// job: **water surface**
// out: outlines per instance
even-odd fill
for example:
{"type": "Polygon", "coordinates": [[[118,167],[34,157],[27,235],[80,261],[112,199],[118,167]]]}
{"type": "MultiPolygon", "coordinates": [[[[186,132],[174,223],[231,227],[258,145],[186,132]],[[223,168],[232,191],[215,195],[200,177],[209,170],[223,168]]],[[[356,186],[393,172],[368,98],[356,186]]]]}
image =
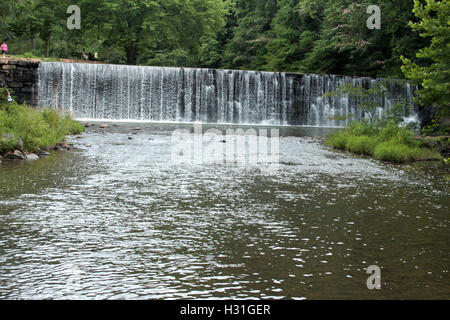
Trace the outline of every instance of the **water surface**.
{"type": "Polygon", "coordinates": [[[328,150],[315,140],[290,131],[280,141],[281,164],[276,174],[264,174],[256,165],[192,164],[174,164],[171,160],[171,136],[164,126],[136,131],[124,124],[104,131],[96,126],[80,137],[70,138],[78,150],[53,153],[50,157],[33,162],[1,164],[0,172],[0,299],[194,299],[217,298],[322,299],[404,299],[448,299],[450,291],[449,272],[449,198],[447,172],[438,165],[395,166],[328,150]],[[382,270],[382,289],[373,291],[366,289],[366,267],[377,264],[382,270]]]}

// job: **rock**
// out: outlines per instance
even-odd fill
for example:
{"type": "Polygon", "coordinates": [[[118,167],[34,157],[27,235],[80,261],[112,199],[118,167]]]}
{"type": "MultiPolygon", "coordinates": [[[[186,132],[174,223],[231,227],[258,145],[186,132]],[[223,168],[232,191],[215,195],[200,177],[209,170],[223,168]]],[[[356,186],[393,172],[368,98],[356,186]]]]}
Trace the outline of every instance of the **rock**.
{"type": "Polygon", "coordinates": [[[58,151],[70,150],[71,149],[67,144],[63,143],[59,143],[54,146],[53,150],[58,151]]]}
{"type": "Polygon", "coordinates": [[[92,125],[90,123],[86,123],[84,126],[87,128],[91,127],[92,125]]]}
{"type": "Polygon", "coordinates": [[[93,146],[90,144],[87,144],[84,146],[89,148],[93,146]]]}
{"type": "Polygon", "coordinates": [[[38,155],[41,157],[48,156],[50,155],[50,153],[46,151],[41,149],[41,150],[38,151],[38,155]]]}
{"type": "Polygon", "coordinates": [[[133,138],[132,137],[128,137],[129,140],[133,140],[133,138]]]}
{"type": "Polygon", "coordinates": [[[109,125],[107,124],[103,124],[99,126],[101,129],[109,128],[109,125]]]}
{"type": "Polygon", "coordinates": [[[139,127],[137,127],[132,130],[137,131],[143,130],[139,127]]]}
{"type": "Polygon", "coordinates": [[[25,160],[27,157],[20,151],[18,150],[13,151],[15,152],[10,152],[5,155],[6,160],[7,159],[14,160],[25,160]]]}
{"type": "Polygon", "coordinates": [[[26,160],[38,160],[39,158],[39,156],[33,153],[29,153],[31,154],[26,154],[26,160]]]}

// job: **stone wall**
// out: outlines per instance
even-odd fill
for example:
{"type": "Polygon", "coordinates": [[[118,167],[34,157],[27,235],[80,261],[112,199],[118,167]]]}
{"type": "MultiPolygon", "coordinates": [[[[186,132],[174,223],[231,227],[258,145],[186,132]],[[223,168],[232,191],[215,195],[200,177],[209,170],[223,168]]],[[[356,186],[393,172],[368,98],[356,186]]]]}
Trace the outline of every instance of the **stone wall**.
{"type": "Polygon", "coordinates": [[[18,103],[26,103],[30,105],[37,106],[38,102],[38,90],[37,83],[38,79],[37,72],[40,61],[20,60],[0,59],[0,87],[5,87],[11,89],[12,95],[18,103]]]}

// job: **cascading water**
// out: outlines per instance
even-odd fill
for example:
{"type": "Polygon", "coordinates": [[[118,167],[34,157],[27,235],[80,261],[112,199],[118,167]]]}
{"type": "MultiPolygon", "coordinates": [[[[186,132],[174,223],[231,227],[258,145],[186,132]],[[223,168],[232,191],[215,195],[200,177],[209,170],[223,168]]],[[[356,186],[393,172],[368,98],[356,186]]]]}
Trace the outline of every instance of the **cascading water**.
{"type": "MultiPolygon", "coordinates": [[[[170,122],[190,122],[199,121],[212,123],[299,125],[330,127],[338,127],[347,124],[350,119],[345,117],[352,114],[354,119],[366,116],[356,108],[359,102],[347,97],[322,97],[325,92],[337,90],[340,86],[349,83],[368,88],[381,79],[357,78],[329,75],[308,75],[289,73],[204,69],[126,66],[118,65],[41,62],[38,70],[39,106],[57,108],[70,111],[76,119],[140,120],[170,122]]],[[[414,87],[394,80],[388,80],[388,94],[380,101],[379,116],[383,108],[389,108],[400,98],[412,102],[414,87]]],[[[417,113],[413,110],[404,114],[409,118],[417,113]]]]}

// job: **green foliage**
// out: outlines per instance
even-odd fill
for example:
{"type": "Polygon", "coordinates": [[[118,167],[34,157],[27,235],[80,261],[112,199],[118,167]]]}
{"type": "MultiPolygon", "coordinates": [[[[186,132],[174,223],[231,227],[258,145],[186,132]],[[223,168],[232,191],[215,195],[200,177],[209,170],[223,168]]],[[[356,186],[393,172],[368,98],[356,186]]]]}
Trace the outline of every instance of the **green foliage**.
{"type": "Polygon", "coordinates": [[[12,102],[2,102],[0,105],[0,137],[2,137],[0,144],[0,151],[2,152],[13,149],[16,146],[18,139],[22,140],[24,149],[28,151],[35,151],[40,148],[46,147],[50,147],[64,140],[66,135],[71,134],[77,134],[84,131],[84,127],[74,120],[68,115],[66,115],[59,111],[50,109],[37,109],[12,102]]]}
{"type": "Polygon", "coordinates": [[[246,69],[261,70],[265,62],[266,48],[269,38],[269,33],[271,29],[271,22],[278,9],[276,0],[234,0],[234,5],[232,14],[229,19],[229,26],[232,36],[226,44],[224,54],[223,65],[228,68],[239,69],[246,69]]]}
{"type": "Polygon", "coordinates": [[[373,153],[374,157],[380,160],[394,162],[398,163],[402,163],[414,160],[420,155],[420,150],[417,148],[410,148],[409,146],[398,143],[392,140],[379,144],[375,149],[373,153]]]}
{"type": "Polygon", "coordinates": [[[373,137],[362,135],[364,136],[355,136],[349,135],[347,139],[346,148],[346,149],[351,151],[355,153],[367,155],[372,155],[378,143],[378,141],[377,137],[373,137]]]}
{"type": "Polygon", "coordinates": [[[269,70],[292,71],[298,71],[310,73],[323,73],[373,76],[371,77],[401,76],[400,66],[401,62],[399,58],[401,53],[411,58],[416,50],[427,43],[427,39],[421,39],[408,28],[407,24],[413,17],[412,10],[414,4],[409,0],[390,1],[386,0],[375,2],[368,0],[362,0],[357,2],[349,0],[279,0],[279,9],[272,22],[272,29],[267,47],[266,66],[269,70]],[[382,14],[382,26],[380,30],[369,30],[366,25],[366,21],[369,16],[366,12],[368,5],[379,4],[382,14]]]}
{"type": "Polygon", "coordinates": [[[415,138],[414,132],[409,128],[401,126],[394,121],[390,121],[386,123],[381,122],[373,123],[363,121],[361,122],[353,122],[346,128],[342,131],[332,135],[327,139],[326,144],[337,149],[346,150],[350,151],[354,153],[368,155],[380,160],[401,163],[410,161],[433,160],[443,159],[438,152],[427,148],[425,143],[415,138]]]}
{"type": "Polygon", "coordinates": [[[220,49],[217,43],[219,35],[223,34],[230,5],[230,0],[104,0],[81,0],[75,3],[69,0],[2,0],[2,7],[8,5],[8,17],[1,20],[6,22],[5,27],[11,35],[10,51],[14,54],[21,54],[28,52],[38,56],[81,59],[81,50],[85,47],[87,52],[98,51],[100,59],[106,62],[136,64],[156,63],[160,64],[197,66],[203,61],[215,61],[221,56],[220,49]],[[76,4],[80,7],[82,15],[81,30],[67,30],[66,21],[69,16],[66,12],[68,5],[76,4]],[[30,44],[24,46],[24,41],[30,44]],[[185,52],[182,57],[179,52],[185,52]]]}
{"type": "Polygon", "coordinates": [[[386,86],[378,81],[377,83],[367,89],[359,86],[355,86],[351,83],[346,84],[342,86],[336,91],[332,92],[328,92],[324,94],[324,98],[335,96],[348,96],[349,98],[357,100],[359,102],[357,108],[363,110],[365,114],[369,116],[371,122],[373,121],[377,108],[379,104],[378,100],[386,95],[387,91],[386,86]]]}
{"type": "Polygon", "coordinates": [[[10,39],[10,54],[22,54],[60,58],[81,58],[80,52],[84,48],[89,52],[97,51],[101,60],[110,63],[225,68],[337,74],[380,77],[402,77],[400,54],[416,62],[415,52],[420,48],[429,45],[429,39],[421,37],[408,27],[408,22],[414,19],[412,0],[380,0],[376,3],[370,0],[353,1],[349,0],[122,0],[80,0],[75,3],[69,0],[2,0],[0,6],[0,32],[10,39]],[[369,30],[366,26],[367,6],[378,3],[382,12],[382,30],[369,30]],[[66,29],[67,7],[72,4],[80,6],[82,14],[81,30],[70,30],[66,29]]]}
{"type": "Polygon", "coordinates": [[[7,137],[0,136],[0,152],[5,152],[12,151],[18,147],[18,139],[12,136],[5,136],[7,137]]]}
{"type": "Polygon", "coordinates": [[[444,112],[444,116],[450,116],[450,24],[449,20],[450,12],[450,0],[444,0],[440,1],[432,0],[426,0],[424,5],[421,1],[414,0],[414,12],[419,21],[415,23],[410,21],[410,27],[424,38],[431,38],[431,44],[418,52],[417,56],[421,61],[420,65],[402,56],[401,58],[404,64],[402,70],[405,74],[407,78],[418,82],[422,87],[419,93],[418,102],[425,106],[440,106],[444,112]]]}
{"type": "Polygon", "coordinates": [[[4,106],[1,105],[6,105],[4,104],[8,102],[8,93],[10,91],[6,88],[0,87],[0,108],[4,106]]]}
{"type": "MultiPolygon", "coordinates": [[[[348,83],[338,88],[338,90],[328,92],[323,95],[324,98],[337,97],[347,97],[357,102],[356,107],[362,111],[362,115],[369,117],[370,122],[374,122],[377,109],[380,105],[380,101],[387,95],[389,85],[388,81],[378,81],[370,86],[368,89],[361,86],[356,86],[352,83],[348,83]]],[[[398,123],[402,122],[405,115],[409,114],[411,107],[407,101],[401,97],[390,97],[395,102],[389,110],[384,110],[383,117],[385,122],[393,121],[398,123]]]]}
{"type": "Polygon", "coordinates": [[[432,119],[430,124],[426,126],[422,127],[420,131],[423,136],[427,136],[432,135],[436,136],[445,135],[450,135],[450,127],[448,126],[442,125],[438,119],[432,119]]]}

